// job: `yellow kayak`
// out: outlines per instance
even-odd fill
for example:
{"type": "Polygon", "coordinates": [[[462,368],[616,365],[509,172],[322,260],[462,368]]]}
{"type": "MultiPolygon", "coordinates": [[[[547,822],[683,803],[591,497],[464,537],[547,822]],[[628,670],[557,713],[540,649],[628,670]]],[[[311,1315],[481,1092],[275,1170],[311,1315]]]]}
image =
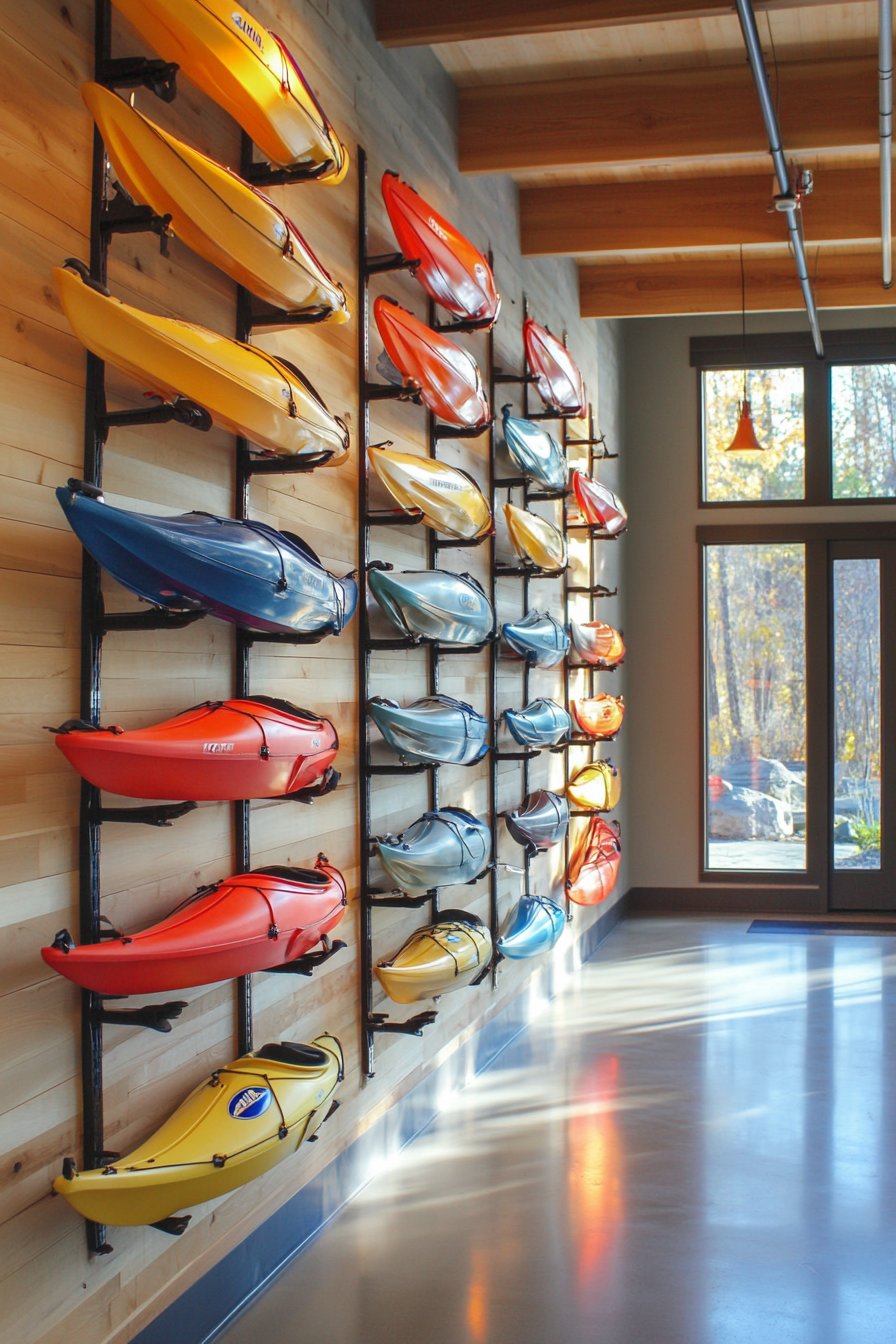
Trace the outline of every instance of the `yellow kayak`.
{"type": "Polygon", "coordinates": [[[342,181],[348,168],[348,155],[286,46],[233,0],[114,0],[117,9],[132,23],[139,33],[167,61],[177,63],[186,76],[232,116],[270,161],[278,165],[320,168],[317,180],[335,183],[342,181]]]}
{"type": "Polygon", "coordinates": [[[345,294],[322,267],[293,224],[273,202],[228,169],[164,131],[114,93],[94,82],[81,86],[81,97],[94,117],[114,169],[124,188],[136,201],[148,204],[157,215],[171,215],[171,230],[192,249],[266,302],[291,312],[326,315],[338,323],[349,320],[345,294]]]}
{"type": "Polygon", "coordinates": [[[622,782],[619,770],[609,760],[598,760],[576,770],[567,788],[567,797],[572,804],[585,811],[606,812],[613,810],[618,804],[621,796],[622,782]]]}
{"type": "Polygon", "coordinates": [[[66,315],[77,337],[92,353],[123,370],[154,393],[170,400],[182,395],[206,409],[217,424],[276,454],[310,456],[331,452],[327,465],[336,466],[348,456],[349,433],[342,421],[332,416],[303,375],[293,366],[254,347],[226,338],[198,325],[145,313],[91,286],[68,264],[53,269],[53,278],[66,315]]]}
{"type": "Polygon", "coordinates": [[[413,1003],[468,985],[487,964],[492,954],[492,940],[489,930],[477,916],[461,910],[441,911],[437,923],[415,931],[394,958],[380,963],[375,968],[377,976],[390,998],[399,1003],[413,1003]]]}
{"type": "Polygon", "coordinates": [[[53,1186],[82,1217],[104,1224],[127,1226],[153,1225],[188,1207],[219,1197],[259,1177],[297,1151],[327,1117],[333,1095],[343,1076],[343,1053],[339,1040],[323,1034],[310,1045],[285,1042],[267,1045],[216,1071],[195,1089],[150,1139],[106,1168],[78,1173],[69,1162],[53,1186]]]}
{"type": "Polygon", "coordinates": [[[491,526],[491,515],[488,503],[474,480],[463,471],[431,459],[395,451],[386,447],[372,446],[369,450],[370,463],[374,471],[400,505],[407,511],[422,511],[422,522],[435,530],[459,539],[472,540],[487,534],[491,526]]]}
{"type": "Polygon", "coordinates": [[[530,560],[540,569],[549,573],[562,571],[567,565],[567,544],[562,532],[551,523],[533,512],[518,507],[509,502],[503,506],[511,542],[516,552],[521,558],[530,560]]]}

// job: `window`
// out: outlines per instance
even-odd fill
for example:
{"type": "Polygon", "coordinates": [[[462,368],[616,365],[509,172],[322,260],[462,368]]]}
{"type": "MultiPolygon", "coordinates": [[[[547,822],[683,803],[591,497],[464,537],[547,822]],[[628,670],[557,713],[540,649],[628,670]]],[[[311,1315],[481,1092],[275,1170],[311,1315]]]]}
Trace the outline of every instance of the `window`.
{"type": "Polygon", "coordinates": [[[834,497],[839,498],[896,497],[896,363],[837,366],[831,369],[831,417],[834,497]]]}
{"type": "Polygon", "coordinates": [[[704,497],[708,502],[802,500],[805,495],[804,373],[802,368],[711,370],[703,372],[704,497]],[[743,399],[750,404],[756,437],[764,452],[747,460],[727,452],[737,428],[743,399]]]}
{"type": "Polygon", "coordinates": [[[832,812],[833,863],[836,869],[880,870],[881,864],[881,776],[882,754],[881,725],[881,565],[878,557],[833,560],[834,768],[832,812]]]}

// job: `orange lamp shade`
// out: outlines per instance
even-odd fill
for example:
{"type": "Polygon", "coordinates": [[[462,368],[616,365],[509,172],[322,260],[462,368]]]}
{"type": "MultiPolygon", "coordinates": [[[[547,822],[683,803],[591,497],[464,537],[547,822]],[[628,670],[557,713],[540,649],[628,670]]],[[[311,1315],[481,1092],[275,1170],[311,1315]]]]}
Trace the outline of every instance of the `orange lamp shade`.
{"type": "Polygon", "coordinates": [[[570,858],[567,892],[571,901],[581,905],[596,905],[606,899],[615,887],[621,858],[621,841],[615,829],[600,816],[593,816],[579,831],[574,841],[570,858]]]}
{"type": "Polygon", "coordinates": [[[616,697],[603,692],[593,697],[573,701],[570,706],[577,725],[584,734],[597,740],[611,738],[615,736],[621,726],[624,715],[624,696],[616,697]]]}
{"type": "Polygon", "coordinates": [[[575,771],[567,788],[567,797],[574,806],[583,810],[593,812],[608,812],[615,808],[620,800],[622,784],[620,772],[609,760],[598,760],[582,767],[575,771]]]}
{"type": "Polygon", "coordinates": [[[756,437],[750,402],[744,398],[741,404],[741,414],[734,437],[724,452],[732,455],[749,457],[757,454],[761,454],[764,450],[756,437]]]}

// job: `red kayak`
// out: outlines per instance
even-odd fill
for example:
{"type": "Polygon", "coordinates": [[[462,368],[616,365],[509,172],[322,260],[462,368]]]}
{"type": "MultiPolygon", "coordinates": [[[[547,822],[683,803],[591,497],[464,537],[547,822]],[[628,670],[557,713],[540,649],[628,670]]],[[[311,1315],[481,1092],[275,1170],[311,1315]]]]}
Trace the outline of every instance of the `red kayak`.
{"type": "Polygon", "coordinates": [[[206,702],[156,726],[131,731],[97,728],[73,719],[56,731],[56,744],[74,767],[89,783],[115,794],[141,798],[208,801],[283,797],[321,784],[320,793],[333,788],[333,772],[327,774],[338,749],[338,736],[330,721],[279,699],[259,695],[250,699],[206,702]]]}
{"type": "Polygon", "coordinates": [[[570,900],[579,905],[595,905],[606,899],[615,887],[621,858],[621,841],[615,829],[600,816],[594,816],[579,833],[571,853],[567,890],[570,900]]]}
{"type": "Polygon", "coordinates": [[[602,692],[593,697],[572,701],[570,707],[575,720],[582,732],[596,740],[608,740],[614,737],[621,727],[624,715],[624,697],[615,697],[607,693],[602,692]]]}
{"type": "Polygon", "coordinates": [[[493,272],[485,257],[461,234],[394,172],[385,172],[382,181],[382,192],[391,223],[402,253],[406,260],[418,262],[414,274],[430,298],[456,317],[484,329],[490,329],[498,317],[501,301],[496,289],[493,272]]]}
{"type": "Polygon", "coordinates": [[[489,408],[482,386],[479,369],[474,359],[450,339],[428,327],[392,299],[380,296],[374,302],[374,312],[377,326],[389,357],[402,375],[419,389],[424,404],[443,422],[462,427],[486,427],[490,418],[489,408]]]}
{"type": "Polygon", "coordinates": [[[587,523],[600,527],[610,536],[615,536],[626,530],[628,521],[627,514],[619,499],[605,486],[579,469],[572,473],[572,483],[576,499],[582,514],[587,523]]]}
{"type": "Polygon", "coordinates": [[[141,932],[90,945],[76,946],[67,930],[59,932],[52,946],[42,948],[43,960],[53,969],[82,987],[107,996],[163,992],[211,983],[281,966],[307,953],[341,920],[347,900],[343,875],[320,854],[314,868],[271,867],[237,875],[198,891],[165,919],[141,932]]]}
{"type": "Polygon", "coordinates": [[[582,415],[586,412],[586,393],[581,373],[564,345],[547,330],[528,317],[523,324],[524,345],[530,371],[535,376],[537,389],[547,408],[563,414],[582,415]]]}

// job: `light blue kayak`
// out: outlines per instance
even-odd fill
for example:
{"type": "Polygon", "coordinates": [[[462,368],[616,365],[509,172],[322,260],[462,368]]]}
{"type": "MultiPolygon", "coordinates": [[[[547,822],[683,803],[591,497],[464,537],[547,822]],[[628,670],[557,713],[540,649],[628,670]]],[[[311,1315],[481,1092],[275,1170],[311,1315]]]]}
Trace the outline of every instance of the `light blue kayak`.
{"type": "Polygon", "coordinates": [[[367,576],[373,596],[388,618],[403,634],[460,646],[479,646],[493,635],[495,627],[494,611],[480,584],[470,575],[433,570],[397,572],[373,568],[367,576]]]}
{"type": "Polygon", "coordinates": [[[541,668],[557,667],[569,651],[570,641],[567,628],[559,623],[551,613],[531,611],[521,621],[504,623],[500,629],[509,656],[523,659],[541,668]]]}
{"type": "Polygon", "coordinates": [[[412,895],[424,893],[438,887],[473,882],[486,868],[491,854],[491,830],[486,824],[465,810],[445,806],[438,811],[425,813],[400,836],[388,835],[376,840],[377,849],[385,868],[400,890],[412,895]]]}
{"type": "Polygon", "coordinates": [[[535,422],[510,416],[510,405],[503,407],[503,427],[506,445],[513,461],[524,475],[548,489],[559,490],[566,488],[568,480],[568,464],[565,454],[551,434],[535,422]]]}
{"type": "Polygon", "coordinates": [[[533,747],[549,747],[555,745],[568,735],[572,723],[566,710],[551,699],[541,698],[532,702],[521,711],[506,710],[504,716],[506,724],[515,741],[521,745],[533,747]]]}
{"type": "Polygon", "coordinates": [[[404,762],[412,763],[429,762],[464,765],[476,763],[487,751],[488,720],[467,704],[443,695],[422,697],[406,707],[384,697],[374,697],[368,700],[368,710],[376,725],[388,743],[404,762]]]}
{"type": "Polygon", "coordinates": [[[524,959],[539,956],[551,950],[557,943],[565,926],[566,918],[562,908],[549,898],[537,895],[526,894],[522,896],[507,917],[497,943],[498,950],[506,957],[512,959],[524,959]]]}

